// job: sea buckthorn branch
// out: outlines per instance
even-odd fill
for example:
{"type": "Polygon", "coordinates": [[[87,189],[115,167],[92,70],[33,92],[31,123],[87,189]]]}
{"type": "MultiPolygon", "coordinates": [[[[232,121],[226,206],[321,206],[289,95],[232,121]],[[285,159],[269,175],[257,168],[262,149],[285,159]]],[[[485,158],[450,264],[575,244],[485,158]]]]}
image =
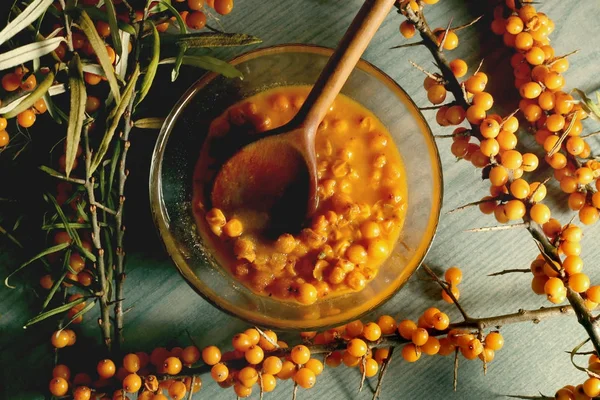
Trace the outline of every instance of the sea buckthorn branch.
{"type": "Polygon", "coordinates": [[[109,304],[110,300],[109,295],[109,285],[105,263],[104,251],[102,243],[101,233],[95,203],[95,178],[87,173],[91,170],[92,154],[89,137],[89,124],[83,127],[82,134],[84,139],[86,180],[85,187],[90,204],[89,208],[92,230],[92,241],[96,251],[96,259],[100,289],[100,304],[101,310],[99,322],[101,330],[103,341],[107,349],[110,350],[112,345],[111,330],[110,313],[109,304]]]}
{"type": "MultiPolygon", "coordinates": [[[[471,106],[464,86],[459,83],[451,67],[440,48],[439,38],[430,29],[423,14],[423,4],[419,1],[405,1],[398,4],[399,12],[403,14],[421,36],[423,43],[428,49],[434,58],[445,83],[443,87],[453,94],[458,105],[462,107],[462,117],[458,118],[456,122],[461,122],[464,118],[464,112],[471,106]]],[[[591,313],[580,294],[569,288],[564,288],[564,296],[571,304],[578,318],[579,323],[584,327],[597,351],[600,351],[600,330],[591,313]]],[[[557,247],[552,244],[538,223],[532,220],[527,212],[523,212],[522,217],[525,225],[519,225],[519,227],[526,227],[538,245],[542,254],[554,269],[562,269],[562,262],[557,252],[557,247]]],[[[481,133],[478,125],[472,122],[471,118],[467,118],[471,127],[471,135],[477,138],[482,144],[485,138],[481,133]]],[[[490,155],[490,159],[486,164],[495,165],[494,157],[490,155]]],[[[513,179],[508,173],[506,185],[512,183],[513,179]]],[[[442,31],[445,39],[448,35],[449,30],[442,31]]],[[[487,228],[483,230],[494,230],[499,228],[487,228]]],[[[562,275],[564,280],[566,276],[562,275]]]]}

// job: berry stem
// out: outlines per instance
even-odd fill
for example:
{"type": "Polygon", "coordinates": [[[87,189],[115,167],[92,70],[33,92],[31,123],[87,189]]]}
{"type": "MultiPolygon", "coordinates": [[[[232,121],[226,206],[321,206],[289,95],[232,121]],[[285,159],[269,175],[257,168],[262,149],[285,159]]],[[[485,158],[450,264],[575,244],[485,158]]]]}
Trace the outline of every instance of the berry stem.
{"type": "Polygon", "coordinates": [[[474,320],[470,317],[469,317],[467,313],[460,304],[450,289],[448,284],[440,279],[434,271],[429,268],[426,264],[422,264],[422,267],[426,272],[429,275],[433,278],[453,301],[453,303],[457,308],[463,317],[465,322],[470,322],[474,320]]]}
{"type": "Polygon", "coordinates": [[[528,268],[524,268],[526,269],[508,269],[493,273],[486,275],[489,276],[498,276],[513,273],[530,273],[532,269],[528,268]]]}

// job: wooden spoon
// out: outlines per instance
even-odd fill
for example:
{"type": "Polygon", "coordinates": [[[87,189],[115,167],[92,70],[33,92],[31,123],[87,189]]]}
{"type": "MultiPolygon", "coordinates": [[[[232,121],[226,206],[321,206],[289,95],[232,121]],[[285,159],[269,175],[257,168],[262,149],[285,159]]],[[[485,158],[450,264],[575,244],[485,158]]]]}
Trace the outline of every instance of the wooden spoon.
{"type": "Polygon", "coordinates": [[[229,214],[244,210],[249,210],[268,213],[270,221],[268,231],[275,235],[285,232],[297,232],[305,219],[313,214],[318,207],[315,138],[318,127],[377,30],[397,0],[366,0],[326,65],[297,115],[287,124],[279,128],[262,133],[258,140],[245,146],[224,163],[215,179],[211,195],[212,205],[222,209],[229,214]]]}

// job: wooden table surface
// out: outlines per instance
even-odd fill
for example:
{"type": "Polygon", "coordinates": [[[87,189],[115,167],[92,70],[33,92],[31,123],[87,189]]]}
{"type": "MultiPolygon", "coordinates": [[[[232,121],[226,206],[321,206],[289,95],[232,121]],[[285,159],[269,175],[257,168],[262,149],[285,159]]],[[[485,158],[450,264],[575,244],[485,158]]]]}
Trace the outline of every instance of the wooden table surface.
{"type": "MultiPolygon", "coordinates": [[[[159,346],[189,345],[187,330],[199,345],[225,344],[235,332],[246,328],[246,324],[217,310],[193,292],[172,266],[155,234],[148,206],[146,181],[154,135],[146,132],[134,132],[132,139],[132,173],[128,193],[127,235],[129,244],[125,307],[134,307],[126,316],[126,349],[137,351],[159,346]]],[[[586,376],[571,366],[567,352],[585,338],[585,333],[572,315],[535,324],[529,323],[504,327],[505,348],[497,353],[485,376],[481,361],[460,361],[457,392],[452,391],[453,357],[424,357],[415,364],[408,364],[396,356],[387,375],[382,394],[384,399],[489,399],[511,394],[536,395],[539,391],[550,396],[562,385],[582,383],[586,376]]],[[[530,292],[530,274],[487,277],[489,273],[509,268],[526,268],[536,255],[536,247],[525,229],[488,233],[465,233],[465,229],[496,224],[492,217],[482,216],[475,208],[448,215],[447,211],[480,198],[487,193],[488,185],[468,162],[456,162],[449,150],[449,139],[441,139],[439,143],[444,172],[444,204],[438,234],[425,262],[437,270],[458,264],[464,271],[464,282],[460,285],[462,305],[474,316],[490,316],[549,305],[544,298],[530,292]]],[[[334,47],[361,4],[361,0],[238,0],[232,13],[221,21],[226,30],[251,33],[263,38],[263,45],[286,43],[310,43],[334,47]]],[[[38,399],[45,395],[52,363],[52,353],[49,342],[51,323],[23,331],[22,325],[40,305],[34,289],[18,279],[18,289],[0,288],[0,399],[38,399]]],[[[597,0],[569,1],[547,0],[538,7],[556,21],[556,29],[551,36],[557,55],[580,49],[571,59],[571,68],[566,74],[568,88],[578,87],[589,92],[599,88],[600,80],[600,54],[598,50],[600,4],[597,0]]],[[[460,32],[461,45],[449,57],[462,57],[473,67],[484,57],[483,70],[490,75],[489,89],[497,99],[497,110],[506,114],[516,107],[517,96],[509,63],[510,54],[489,31],[488,20],[460,32]]],[[[397,32],[403,18],[394,13],[389,15],[364,56],[400,83],[419,105],[428,106],[422,85],[423,75],[409,65],[408,59],[433,70],[430,54],[422,48],[389,50],[393,46],[407,42],[397,32]]],[[[378,310],[375,314],[390,313],[398,318],[415,318],[428,306],[437,305],[458,321],[459,316],[455,309],[441,301],[438,287],[417,273],[399,294],[378,310]]],[[[299,399],[344,398],[371,399],[374,381],[358,394],[359,372],[341,366],[318,377],[316,387],[310,391],[300,390],[299,399]]],[[[459,25],[482,13],[485,1],[443,0],[426,10],[431,27],[446,26],[450,17],[459,25]]],[[[179,81],[174,85],[164,83],[154,90],[157,112],[164,112],[199,75],[200,71],[185,68],[179,81]]],[[[583,257],[593,282],[600,282],[600,269],[593,264],[600,258],[600,224],[585,229],[583,257]]],[[[209,379],[205,379],[199,398],[234,398],[233,390],[222,390],[209,379]]],[[[94,316],[86,316],[86,320],[79,330],[80,342],[100,342],[94,316]]],[[[0,275],[4,276],[18,265],[18,258],[9,250],[4,250],[0,259],[0,275]]],[[[551,183],[550,195],[560,201],[553,209],[563,212],[562,222],[567,222],[566,197],[551,183]]],[[[266,398],[291,398],[292,383],[279,382],[277,390],[266,398]]],[[[435,125],[434,112],[428,110],[425,115],[431,123],[434,134],[449,133],[435,125]]],[[[83,361],[93,365],[97,360],[79,346],[83,361]]],[[[239,54],[244,48],[215,52],[225,58],[239,54]]],[[[169,71],[163,70],[162,80],[167,83],[169,71]]],[[[597,130],[599,126],[587,123],[588,131],[597,130]]],[[[598,139],[592,139],[594,148],[598,150],[598,139]]]]}

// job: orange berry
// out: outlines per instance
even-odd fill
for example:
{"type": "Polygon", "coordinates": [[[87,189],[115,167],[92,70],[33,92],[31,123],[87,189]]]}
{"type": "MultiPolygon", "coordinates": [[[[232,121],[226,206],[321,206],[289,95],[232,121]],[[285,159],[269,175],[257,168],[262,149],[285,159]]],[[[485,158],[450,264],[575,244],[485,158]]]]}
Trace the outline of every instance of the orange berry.
{"type": "Polygon", "coordinates": [[[126,371],[130,373],[136,373],[141,367],[141,363],[140,359],[138,355],[133,353],[131,353],[126,355],[123,359],[123,366],[126,371]]]}
{"type": "Polygon", "coordinates": [[[17,121],[20,126],[24,128],[28,128],[32,126],[35,122],[36,120],[36,116],[34,112],[30,109],[29,109],[22,112],[17,115],[17,121]]]}
{"type": "Polygon", "coordinates": [[[464,84],[467,91],[474,94],[479,93],[485,90],[486,83],[487,83],[485,79],[481,76],[478,76],[474,75],[466,80],[464,84]]]}
{"type": "Polygon", "coordinates": [[[51,341],[52,345],[56,348],[63,348],[67,346],[70,340],[69,334],[64,330],[60,330],[53,333],[51,337],[51,341]]]}
{"type": "Polygon", "coordinates": [[[407,340],[412,340],[412,335],[414,331],[418,329],[418,327],[413,321],[409,320],[403,320],[398,324],[397,328],[400,335],[402,337],[407,340]]]}
{"type": "Polygon", "coordinates": [[[537,203],[532,206],[530,210],[530,216],[533,221],[539,224],[543,224],[549,221],[551,216],[551,212],[549,208],[545,204],[537,203]]]}
{"type": "Polygon", "coordinates": [[[422,352],[428,355],[434,355],[438,353],[440,349],[440,342],[437,338],[433,337],[429,337],[426,343],[421,346],[421,348],[422,352]]]}
{"type": "Polygon", "coordinates": [[[234,349],[240,351],[244,352],[246,351],[252,346],[251,339],[249,336],[243,333],[239,333],[232,338],[232,345],[234,349]]]}
{"type": "Polygon", "coordinates": [[[429,335],[426,329],[422,328],[417,328],[412,332],[411,339],[413,343],[417,346],[421,346],[425,344],[429,338],[429,335]]]}
{"type": "Polygon", "coordinates": [[[506,19],[505,30],[511,34],[516,35],[522,32],[524,27],[523,21],[517,16],[511,16],[506,19]]]}
{"type": "Polygon", "coordinates": [[[466,113],[466,117],[468,121],[472,124],[478,125],[485,119],[486,115],[486,110],[480,106],[475,105],[471,105],[467,110],[466,113]]]}
{"type": "Polygon", "coordinates": [[[226,365],[222,363],[218,363],[211,368],[211,375],[213,379],[217,382],[223,382],[228,378],[229,374],[229,370],[226,365]]]}
{"type": "Polygon", "coordinates": [[[142,385],[142,380],[140,376],[135,373],[131,373],[124,378],[122,383],[123,387],[124,390],[129,393],[135,393],[139,391],[142,385]]]}
{"type": "Polygon", "coordinates": [[[312,358],[308,360],[304,366],[314,372],[316,376],[320,375],[323,371],[323,366],[322,362],[317,359],[312,358]]]}
{"type": "Polygon", "coordinates": [[[230,13],[232,11],[233,7],[233,0],[214,0],[214,8],[216,12],[222,15],[226,15],[230,13]]]}
{"type": "Polygon", "coordinates": [[[388,315],[383,315],[378,318],[377,323],[381,329],[381,333],[384,335],[392,334],[396,331],[396,327],[397,325],[396,320],[392,317],[388,315]]]}
{"type": "Polygon", "coordinates": [[[580,293],[584,292],[588,290],[590,286],[590,279],[586,274],[582,273],[577,273],[570,276],[568,282],[569,287],[576,292],[580,293]]]}
{"type": "Polygon", "coordinates": [[[586,205],[579,210],[579,217],[581,222],[585,225],[589,225],[593,224],[598,221],[600,215],[599,214],[598,209],[592,206],[586,205]]]}
{"type": "Polygon", "coordinates": [[[370,341],[376,341],[381,337],[382,331],[379,325],[378,324],[373,322],[368,322],[370,323],[365,324],[363,328],[362,335],[364,338],[370,341]]]}
{"type": "Polygon", "coordinates": [[[290,354],[291,359],[295,364],[302,365],[306,363],[310,358],[310,351],[307,346],[301,345],[296,345],[292,350],[290,354]]]}
{"type": "Polygon", "coordinates": [[[99,362],[97,366],[97,372],[100,377],[100,378],[104,378],[106,379],[110,378],[115,375],[116,371],[116,367],[113,361],[109,359],[104,359],[99,362]]]}
{"type": "Polygon", "coordinates": [[[316,381],[316,376],[314,372],[308,368],[300,368],[294,376],[294,381],[301,387],[306,389],[311,388],[315,385],[316,381]]]}
{"type": "Polygon", "coordinates": [[[465,118],[466,115],[465,110],[460,106],[456,105],[448,108],[446,112],[445,117],[449,124],[453,125],[457,125],[463,122],[465,118]]]}
{"type": "Polygon", "coordinates": [[[472,103],[472,104],[480,107],[487,111],[488,110],[492,108],[494,101],[492,95],[486,92],[479,92],[473,96],[472,103]]]}
{"type": "Polygon", "coordinates": [[[528,82],[524,84],[519,88],[520,94],[523,98],[530,99],[535,99],[541,94],[542,90],[541,86],[536,82],[528,82]]]}
{"type": "Polygon", "coordinates": [[[174,381],[170,386],[168,390],[168,392],[172,400],[180,400],[184,399],[185,395],[186,395],[187,389],[184,383],[180,381],[174,381]]]}
{"type": "Polygon", "coordinates": [[[502,335],[498,332],[494,331],[487,334],[484,341],[485,343],[485,347],[489,348],[492,350],[497,351],[501,349],[503,347],[504,343],[504,339],[502,335]]]}
{"type": "MultiPolygon", "coordinates": [[[[212,366],[220,362],[221,358],[221,352],[219,348],[215,346],[206,346],[202,351],[202,358],[205,364],[212,366]]],[[[182,360],[188,364],[192,364],[198,361],[196,357],[196,353],[191,348],[186,354],[187,347],[182,354],[182,360]],[[193,356],[189,353],[194,352],[193,356]]],[[[194,348],[197,352],[197,348],[194,346],[189,346],[194,348]]]]}
{"type": "Polygon", "coordinates": [[[203,29],[206,25],[207,21],[207,18],[205,13],[201,11],[191,11],[188,15],[185,21],[187,26],[192,29],[199,30],[203,29]]]}
{"type": "Polygon", "coordinates": [[[401,353],[404,360],[408,362],[415,362],[420,358],[421,354],[421,349],[417,346],[412,343],[405,345],[402,349],[401,353]]]}
{"type": "Polygon", "coordinates": [[[444,86],[440,84],[436,84],[427,90],[427,95],[428,99],[431,103],[436,105],[439,104],[443,103],[446,97],[447,92],[444,86]]]}
{"type": "Polygon", "coordinates": [[[501,160],[502,166],[508,169],[516,169],[521,167],[523,160],[521,153],[515,150],[509,150],[504,152],[501,156],[501,160]]]}
{"type": "Polygon", "coordinates": [[[449,65],[452,71],[456,78],[460,78],[467,74],[468,69],[468,65],[464,60],[460,59],[456,59],[452,61],[451,61],[449,65]]]}
{"type": "Polygon", "coordinates": [[[533,38],[531,34],[527,32],[521,32],[515,36],[515,48],[522,51],[526,51],[532,48],[534,42],[533,38]]]}
{"type": "Polygon", "coordinates": [[[177,357],[169,357],[164,360],[163,367],[165,372],[170,375],[176,375],[180,373],[183,367],[181,360],[177,357]]]}
{"type": "Polygon", "coordinates": [[[535,46],[533,46],[526,54],[526,59],[529,64],[534,65],[539,65],[543,64],[546,58],[546,54],[542,48],[535,46]]]}
{"type": "Polygon", "coordinates": [[[65,396],[67,394],[69,386],[68,382],[64,378],[58,377],[54,377],[50,382],[49,386],[49,390],[52,395],[59,397],[65,396]]]}
{"type": "Polygon", "coordinates": [[[475,338],[469,341],[465,346],[461,346],[460,350],[462,355],[467,359],[471,360],[476,358],[483,352],[484,348],[482,344],[479,340],[475,338]]]}
{"type": "Polygon", "coordinates": [[[266,336],[271,339],[270,343],[266,338],[261,335],[261,337],[259,341],[259,346],[264,349],[262,350],[271,351],[275,349],[275,347],[272,343],[277,343],[277,337],[276,333],[270,330],[267,330],[263,331],[265,335],[266,336]]]}
{"type": "Polygon", "coordinates": [[[415,36],[416,30],[415,25],[408,21],[403,21],[400,25],[399,29],[401,34],[406,38],[409,39],[415,36]]]}
{"type": "Polygon", "coordinates": [[[584,382],[582,386],[582,389],[586,396],[588,396],[592,398],[597,396],[600,395],[600,379],[599,379],[595,377],[591,377],[584,381],[584,382]]]}
{"type": "Polygon", "coordinates": [[[22,81],[20,86],[22,90],[26,91],[30,91],[34,90],[37,85],[37,81],[35,75],[31,73],[26,79],[22,81]]]}
{"type": "Polygon", "coordinates": [[[371,377],[375,376],[378,372],[379,370],[379,366],[376,360],[372,359],[373,358],[369,358],[365,360],[364,367],[362,362],[361,364],[360,362],[359,367],[362,374],[363,371],[366,377],[371,377]]]}
{"type": "Polygon", "coordinates": [[[251,364],[259,364],[264,358],[264,352],[262,348],[257,345],[252,345],[245,353],[244,355],[246,360],[251,364]]]}
{"type": "MultiPolygon", "coordinates": [[[[184,348],[181,354],[181,358],[182,362],[186,365],[191,365],[197,363],[201,356],[201,354],[199,350],[196,346],[187,346],[189,347],[184,348]]],[[[219,356],[218,357],[220,361],[220,350],[219,352],[219,356]]],[[[207,362],[207,365],[215,365],[213,364],[208,364],[207,362]]]]}

